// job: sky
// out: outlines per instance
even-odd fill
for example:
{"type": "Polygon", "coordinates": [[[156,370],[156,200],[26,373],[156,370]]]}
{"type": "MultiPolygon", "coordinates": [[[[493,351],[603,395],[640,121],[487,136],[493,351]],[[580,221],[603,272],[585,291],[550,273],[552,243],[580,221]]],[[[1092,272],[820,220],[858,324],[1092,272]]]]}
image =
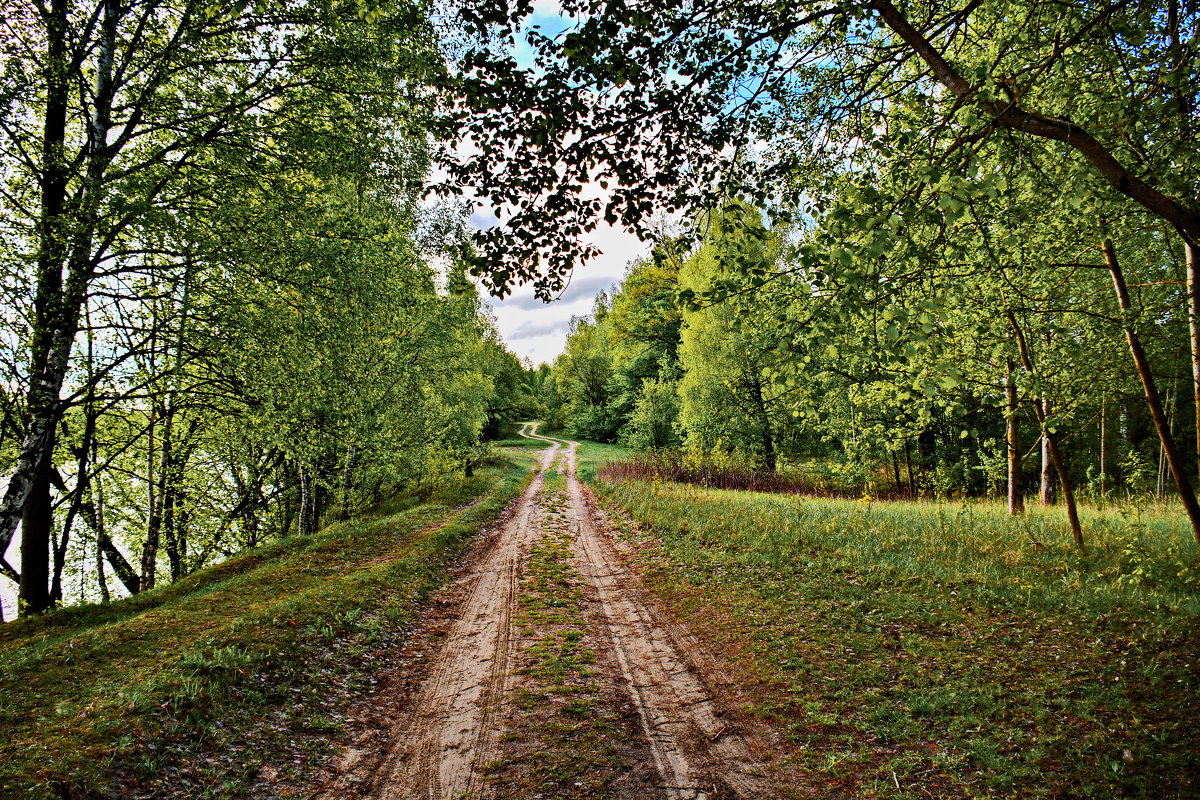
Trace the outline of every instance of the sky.
{"type": "Polygon", "coordinates": [[[486,290],[480,290],[495,316],[498,330],[511,350],[519,357],[529,359],[533,365],[552,361],[563,351],[570,317],[590,314],[597,294],[609,291],[623,279],[628,262],[649,253],[650,244],[639,240],[636,236],[608,226],[603,226],[584,238],[588,243],[595,244],[603,254],[582,266],[577,266],[570,283],[557,300],[547,304],[534,297],[532,285],[518,286],[503,300],[486,295],[486,290]]]}

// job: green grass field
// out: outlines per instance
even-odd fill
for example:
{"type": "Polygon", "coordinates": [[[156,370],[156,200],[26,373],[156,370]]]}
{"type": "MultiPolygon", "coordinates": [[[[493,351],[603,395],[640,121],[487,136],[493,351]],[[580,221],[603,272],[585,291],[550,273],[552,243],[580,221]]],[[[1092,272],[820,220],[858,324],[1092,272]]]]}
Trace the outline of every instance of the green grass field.
{"type": "Polygon", "coordinates": [[[506,452],[509,450],[540,450],[546,447],[547,443],[541,440],[531,439],[518,437],[491,441],[489,445],[501,452],[506,452]]]}
{"type": "Polygon", "coordinates": [[[577,440],[581,443],[576,453],[577,469],[579,477],[584,480],[591,481],[605,465],[628,457],[632,453],[629,449],[618,445],[601,443],[585,440],[577,440]]]}
{"type": "Polygon", "coordinates": [[[422,600],[442,583],[447,563],[518,494],[529,474],[522,464],[502,461],[480,470],[475,479],[455,481],[418,500],[402,496],[384,506],[379,515],[334,525],[313,536],[286,538],[154,591],[112,604],[81,607],[0,626],[0,796],[28,798],[114,796],[137,790],[155,796],[234,797],[246,794],[264,766],[287,779],[299,777],[326,758],[329,734],[341,729],[340,715],[355,692],[368,689],[384,651],[402,644],[406,629],[420,616],[422,600]]]}
{"type": "Polygon", "coordinates": [[[1197,548],[1184,519],[1166,512],[1088,511],[1083,519],[1092,543],[1086,556],[1073,551],[1060,510],[1039,510],[1013,522],[997,504],[873,503],[721,491],[668,483],[633,481],[595,486],[606,503],[624,510],[639,524],[637,556],[651,588],[730,658],[756,696],[753,710],[787,728],[792,742],[790,760],[812,775],[818,794],[884,797],[973,796],[1014,797],[1193,797],[1200,793],[1200,667],[1200,646],[1197,548]]]}

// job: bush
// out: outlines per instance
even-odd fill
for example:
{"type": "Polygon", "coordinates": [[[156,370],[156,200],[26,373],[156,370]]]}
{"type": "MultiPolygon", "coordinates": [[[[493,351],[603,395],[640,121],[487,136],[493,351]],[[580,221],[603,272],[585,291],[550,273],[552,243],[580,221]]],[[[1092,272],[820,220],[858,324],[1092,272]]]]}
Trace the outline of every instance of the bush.
{"type": "Polygon", "coordinates": [[[605,443],[614,443],[617,439],[617,433],[621,425],[621,418],[615,411],[603,406],[585,406],[576,410],[570,418],[569,433],[574,437],[605,443]]]}
{"type": "Polygon", "coordinates": [[[907,496],[907,492],[874,480],[871,470],[859,463],[853,461],[821,463],[805,468],[795,468],[774,472],[757,469],[748,461],[727,453],[686,452],[674,450],[643,454],[631,460],[608,465],[600,472],[603,480],[614,481],[625,479],[666,481],[699,485],[710,488],[756,491],[854,499],[870,496],[879,499],[896,499],[907,496]]]}

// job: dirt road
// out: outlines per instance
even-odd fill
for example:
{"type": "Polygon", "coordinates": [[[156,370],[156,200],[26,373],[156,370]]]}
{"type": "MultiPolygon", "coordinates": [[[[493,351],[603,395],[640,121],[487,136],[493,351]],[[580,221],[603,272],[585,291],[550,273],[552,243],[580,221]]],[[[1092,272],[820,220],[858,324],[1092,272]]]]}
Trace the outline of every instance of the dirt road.
{"type": "Polygon", "coordinates": [[[391,699],[390,729],[345,752],[319,797],[427,800],[446,798],[595,797],[707,800],[774,795],[762,784],[754,746],[713,696],[720,672],[685,630],[658,615],[606,532],[608,527],[575,474],[576,443],[541,436],[532,422],[521,429],[521,436],[546,442],[531,483],[493,539],[477,555],[461,579],[420,685],[391,699]]]}

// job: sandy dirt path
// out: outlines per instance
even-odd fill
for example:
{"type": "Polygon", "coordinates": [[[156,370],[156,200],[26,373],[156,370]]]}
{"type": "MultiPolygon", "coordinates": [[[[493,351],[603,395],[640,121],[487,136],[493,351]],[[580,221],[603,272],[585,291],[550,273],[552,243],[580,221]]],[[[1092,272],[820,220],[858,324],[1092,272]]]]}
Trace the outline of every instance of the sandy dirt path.
{"type": "Polygon", "coordinates": [[[701,670],[708,659],[696,641],[678,626],[659,621],[646,600],[645,591],[617,553],[610,539],[604,535],[602,514],[589,503],[575,469],[576,442],[567,441],[566,455],[568,492],[577,533],[575,543],[578,567],[595,589],[618,663],[630,694],[638,711],[666,797],[682,800],[710,800],[717,797],[769,797],[759,777],[762,771],[742,733],[729,721],[708,688],[701,670]]]}
{"type": "MultiPolygon", "coordinates": [[[[575,474],[576,443],[541,436],[534,423],[523,426],[520,435],[548,443],[538,460],[534,479],[511,511],[488,552],[480,555],[460,582],[461,600],[421,683],[390,717],[389,730],[380,732],[374,752],[351,749],[344,753],[331,779],[314,798],[371,798],[375,800],[444,800],[500,796],[488,775],[507,758],[505,733],[517,736],[512,698],[530,679],[516,675],[523,639],[514,629],[524,564],[547,523],[541,501],[547,471],[556,463],[566,482],[566,519],[571,527],[570,566],[580,574],[589,594],[582,620],[599,646],[596,670],[607,670],[606,685],[630,711],[626,776],[602,796],[683,800],[772,797],[772,792],[762,786],[752,744],[722,710],[708,687],[719,681],[719,670],[685,630],[655,613],[639,581],[626,566],[606,531],[608,527],[575,474]]],[[[533,788],[528,797],[550,797],[533,788]]]]}
{"type": "MultiPolygon", "coordinates": [[[[380,763],[378,758],[354,759],[373,774],[350,776],[371,787],[365,796],[389,800],[408,800],[481,796],[483,785],[477,766],[487,762],[500,721],[494,718],[509,679],[512,610],[515,603],[520,565],[536,531],[532,519],[545,473],[557,454],[558,446],[555,442],[539,456],[536,475],[503,527],[491,551],[466,580],[474,584],[463,603],[460,615],[445,634],[444,644],[408,711],[396,723],[390,748],[380,763]]],[[[318,797],[326,798],[357,796],[343,778],[318,797]]],[[[528,424],[519,431],[523,437],[533,432],[537,424],[528,424]]]]}

